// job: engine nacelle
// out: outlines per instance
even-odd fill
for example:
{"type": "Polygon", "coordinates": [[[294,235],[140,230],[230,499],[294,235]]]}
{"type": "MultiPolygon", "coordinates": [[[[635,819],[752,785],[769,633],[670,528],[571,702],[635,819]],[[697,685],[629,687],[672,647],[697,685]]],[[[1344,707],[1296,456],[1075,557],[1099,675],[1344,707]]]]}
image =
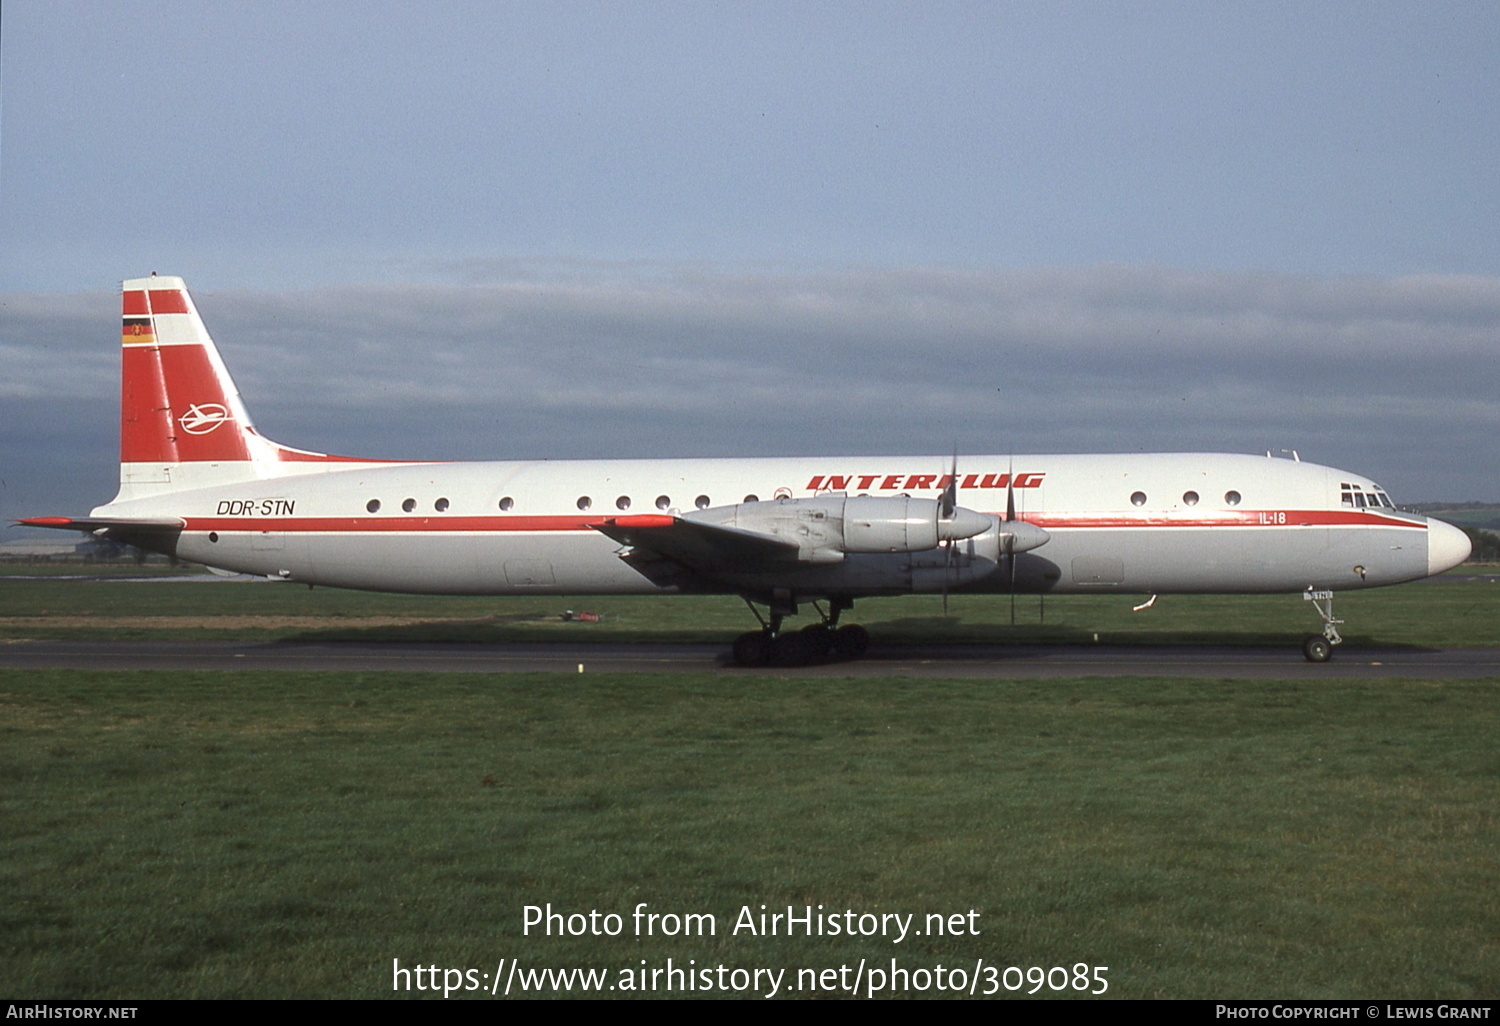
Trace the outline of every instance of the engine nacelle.
{"type": "Polygon", "coordinates": [[[798,545],[798,560],[810,562],[839,562],[846,554],[911,553],[934,549],[943,541],[961,540],[985,533],[996,523],[995,517],[957,507],[950,518],[943,518],[939,501],[901,496],[884,497],[825,495],[812,497],[751,502],[725,507],[717,507],[683,514],[683,519],[700,521],[773,537],[798,545]]]}

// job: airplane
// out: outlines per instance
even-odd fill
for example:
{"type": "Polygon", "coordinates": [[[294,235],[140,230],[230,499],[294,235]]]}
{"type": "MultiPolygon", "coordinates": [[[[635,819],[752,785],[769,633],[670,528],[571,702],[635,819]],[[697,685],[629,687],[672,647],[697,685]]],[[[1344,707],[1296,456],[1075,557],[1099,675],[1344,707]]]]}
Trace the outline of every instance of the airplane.
{"type": "Polygon", "coordinates": [[[21,525],[81,531],[228,571],[341,588],[437,594],[737,594],[761,624],[735,639],[732,654],[739,665],[794,665],[832,656],[858,658],[871,644],[865,628],[839,620],[859,599],[918,593],[1098,594],[1300,593],[1314,604],[1325,626],[1302,644],[1305,659],[1323,663],[1342,640],[1332,610],[1333,592],[1391,585],[1441,573],[1468,558],[1471,543],[1458,527],[1397,509],[1383,488],[1361,475],[1279,456],[1205,453],[1053,455],[890,457],[421,462],[350,458],[291,448],[259,435],[181,277],[153,276],[123,282],[120,482],[117,497],[83,517],[44,516],[18,520],[21,525]],[[804,604],[819,618],[800,630],[782,629],[804,604]]]}

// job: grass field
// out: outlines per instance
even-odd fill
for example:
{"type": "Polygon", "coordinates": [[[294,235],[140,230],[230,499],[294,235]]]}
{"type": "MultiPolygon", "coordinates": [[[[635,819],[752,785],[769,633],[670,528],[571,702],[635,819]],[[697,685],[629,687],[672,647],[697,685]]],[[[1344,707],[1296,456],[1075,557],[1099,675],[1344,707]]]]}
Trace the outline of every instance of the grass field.
{"type": "MultiPolygon", "coordinates": [[[[170,572],[157,584],[130,581],[0,578],[0,638],[141,638],[145,637],[494,642],[561,640],[725,643],[756,623],[741,601],[730,597],[456,597],[397,595],[321,589],[261,581],[223,582],[216,578],[172,579],[170,572]],[[600,612],[600,623],[565,622],[560,615],[567,609],[600,612]]],[[[1131,612],[1141,597],[1124,595],[1017,597],[1017,625],[1010,625],[1007,597],[954,595],[945,614],[938,596],[862,600],[848,619],[867,625],[877,641],[903,643],[948,642],[1091,643],[1096,635],[1103,643],[1293,645],[1322,627],[1314,610],[1297,596],[1163,596],[1150,610],[1131,612]]],[[[1500,584],[1421,583],[1337,595],[1334,611],[1347,622],[1342,631],[1352,647],[1366,644],[1441,647],[1500,644],[1500,584]]]]}
{"type": "MultiPolygon", "coordinates": [[[[532,969],[654,970],[674,964],[787,969],[782,995],[798,996],[796,970],[899,964],[904,968],[1108,965],[1109,997],[1494,997],[1500,994],[1500,681],[1246,682],[1163,679],[1028,681],[807,680],[792,675],[467,675],[119,672],[0,671],[0,992],[13,997],[381,997],[392,993],[392,962],[493,973],[502,958],[532,969]],[[741,907],[904,914],[976,912],[977,937],[759,937],[731,931],[741,907]],[[624,915],[620,937],[523,936],[523,907],[549,904],[562,912],[624,915]],[[716,916],[714,937],[634,937],[629,913],[641,902],[654,912],[716,916]]],[[[724,640],[746,627],[743,606],[724,600],[437,600],[249,584],[59,582],[0,580],[0,627],[8,637],[139,635],[125,618],[162,615],[153,636],[331,636],[724,640]],[[604,612],[602,624],[563,623],[555,614],[570,605],[604,612]],[[218,616],[260,618],[231,628],[193,625],[218,616]]],[[[1125,640],[1295,641],[1317,619],[1294,597],[1164,600],[1137,615],[1124,597],[1049,600],[1041,627],[1032,603],[1012,630],[1003,600],[955,598],[947,619],[934,598],[860,604],[861,621],[898,638],[1125,640]]],[[[1500,644],[1500,585],[1424,584],[1338,597],[1352,645],[1500,644]]]]}
{"type": "Polygon", "coordinates": [[[490,970],[501,957],[540,967],[712,964],[829,968],[897,957],[906,965],[1104,965],[1112,997],[1494,996],[1500,988],[1496,682],[1302,685],[1148,680],[953,683],[680,677],[537,676],[119,673],[3,673],[1,993],[23,997],[380,996],[390,992],[392,962],[490,970]],[[979,937],[887,939],[730,936],[739,907],[767,904],[924,914],[978,911],[979,937]],[[720,925],[715,938],[522,937],[523,906],[548,903],[567,912],[713,912],[720,925]]]}

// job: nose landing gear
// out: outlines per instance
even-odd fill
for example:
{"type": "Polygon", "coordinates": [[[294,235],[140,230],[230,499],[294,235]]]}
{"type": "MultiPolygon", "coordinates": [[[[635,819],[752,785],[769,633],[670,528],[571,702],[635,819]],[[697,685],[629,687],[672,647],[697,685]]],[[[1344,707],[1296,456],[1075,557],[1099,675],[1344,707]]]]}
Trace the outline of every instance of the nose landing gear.
{"type": "Polygon", "coordinates": [[[1332,655],[1333,647],[1340,644],[1344,641],[1336,628],[1345,621],[1333,617],[1332,607],[1333,592],[1329,590],[1314,590],[1310,588],[1301,594],[1305,601],[1311,601],[1324,622],[1323,634],[1308,637],[1304,642],[1302,648],[1304,656],[1310,662],[1328,662],[1332,655]]]}

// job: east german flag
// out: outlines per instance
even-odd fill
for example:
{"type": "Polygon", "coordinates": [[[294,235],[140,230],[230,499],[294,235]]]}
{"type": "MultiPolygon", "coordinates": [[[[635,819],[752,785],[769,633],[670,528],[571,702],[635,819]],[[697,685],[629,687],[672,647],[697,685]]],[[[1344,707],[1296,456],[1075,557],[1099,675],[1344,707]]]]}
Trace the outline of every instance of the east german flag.
{"type": "Polygon", "coordinates": [[[155,338],[152,320],[148,317],[123,317],[122,344],[127,345],[155,344],[155,338]]]}

